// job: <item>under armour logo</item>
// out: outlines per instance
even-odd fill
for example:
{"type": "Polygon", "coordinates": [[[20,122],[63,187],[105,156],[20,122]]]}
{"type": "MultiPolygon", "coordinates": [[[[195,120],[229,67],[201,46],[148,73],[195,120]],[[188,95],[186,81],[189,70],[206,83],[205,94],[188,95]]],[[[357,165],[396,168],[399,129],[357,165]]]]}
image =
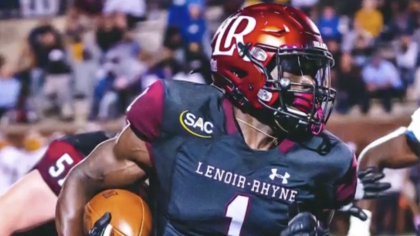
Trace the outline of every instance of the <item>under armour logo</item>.
{"type": "Polygon", "coordinates": [[[271,170],[272,173],[269,176],[270,179],[273,180],[276,178],[281,178],[282,180],[282,184],[286,184],[288,183],[288,179],[290,176],[291,175],[287,172],[286,171],[284,175],[277,174],[277,169],[274,168],[272,169],[271,170]]]}

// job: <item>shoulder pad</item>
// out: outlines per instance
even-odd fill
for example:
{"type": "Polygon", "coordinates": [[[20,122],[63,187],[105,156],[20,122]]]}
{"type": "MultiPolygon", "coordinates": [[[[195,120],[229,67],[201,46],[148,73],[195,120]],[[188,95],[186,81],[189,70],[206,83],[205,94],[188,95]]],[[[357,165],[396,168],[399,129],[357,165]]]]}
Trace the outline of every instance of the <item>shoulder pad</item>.
{"type": "Polygon", "coordinates": [[[223,97],[221,92],[212,86],[181,81],[164,81],[164,102],[163,117],[168,117],[163,122],[162,127],[163,131],[169,134],[192,136],[200,138],[211,138],[219,134],[224,131],[224,113],[221,106],[223,97]]]}
{"type": "Polygon", "coordinates": [[[323,156],[322,161],[329,166],[331,166],[330,171],[334,176],[341,176],[345,174],[352,163],[354,157],[354,153],[349,146],[337,137],[328,131],[324,131],[318,136],[313,137],[312,140],[307,143],[307,146],[312,149],[316,149],[320,146],[325,147],[325,153],[321,153],[318,155],[323,156]]]}

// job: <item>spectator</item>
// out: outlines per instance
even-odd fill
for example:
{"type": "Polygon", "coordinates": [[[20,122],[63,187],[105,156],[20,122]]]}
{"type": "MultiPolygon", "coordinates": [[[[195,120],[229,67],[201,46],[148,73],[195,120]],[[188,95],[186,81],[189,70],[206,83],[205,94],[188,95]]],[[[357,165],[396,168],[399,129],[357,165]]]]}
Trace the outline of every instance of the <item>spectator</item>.
{"type": "Polygon", "coordinates": [[[183,42],[180,30],[177,26],[170,26],[168,25],[165,31],[163,46],[165,47],[165,50],[174,51],[175,51],[181,48],[183,43],[183,42]]]}
{"type": "Polygon", "coordinates": [[[213,82],[209,58],[206,56],[204,50],[198,47],[194,50],[194,48],[190,47],[190,49],[188,53],[187,54],[187,60],[189,67],[190,71],[195,71],[199,73],[204,81],[204,83],[210,84],[213,82]]]}
{"type": "Polygon", "coordinates": [[[197,43],[201,45],[203,43],[205,32],[206,34],[207,29],[206,22],[204,16],[203,6],[199,4],[195,3],[190,3],[188,6],[189,14],[190,18],[186,22],[181,24],[181,32],[182,36],[185,40],[186,45],[188,45],[192,43],[197,43]]]}
{"type": "Polygon", "coordinates": [[[170,57],[163,60],[156,64],[150,71],[151,73],[155,75],[160,79],[173,79],[173,76],[180,72],[182,69],[182,65],[174,58],[170,57]]]}
{"type": "Polygon", "coordinates": [[[355,20],[359,25],[360,23],[361,27],[371,34],[373,37],[377,37],[381,32],[383,27],[383,18],[382,13],[378,10],[376,8],[376,0],[364,0],[362,8],[358,11],[357,12],[355,16],[355,20]]]}
{"type": "Polygon", "coordinates": [[[12,184],[18,180],[22,176],[32,169],[31,168],[41,159],[47,148],[45,144],[45,139],[35,132],[28,132],[28,135],[8,135],[7,139],[8,145],[0,150],[0,195],[12,184]]]}
{"type": "Polygon", "coordinates": [[[61,37],[58,31],[52,26],[50,18],[42,18],[38,21],[38,25],[34,28],[31,31],[28,36],[28,42],[30,46],[35,57],[36,62],[36,66],[42,69],[45,67],[48,60],[48,55],[47,57],[48,52],[46,52],[42,38],[44,34],[51,33],[53,34],[57,41],[61,41],[61,37]]]}
{"type": "Polygon", "coordinates": [[[68,23],[66,32],[67,40],[69,44],[69,47],[71,54],[72,61],[77,63],[83,61],[84,53],[84,49],[85,51],[82,38],[83,30],[83,29],[73,22],[66,22],[68,23]]]}
{"type": "Polygon", "coordinates": [[[369,32],[364,29],[363,28],[358,22],[359,21],[354,21],[353,28],[352,30],[348,32],[344,35],[343,40],[341,46],[342,51],[347,53],[351,52],[357,43],[358,39],[362,39],[363,44],[367,46],[363,47],[368,47],[372,46],[373,37],[372,36],[369,32]]]}
{"type": "MultiPolygon", "coordinates": [[[[400,95],[403,84],[401,80],[396,67],[390,62],[385,60],[377,53],[373,58],[370,63],[363,68],[362,75],[367,90],[370,98],[378,98],[382,100],[382,104],[384,108],[387,113],[391,112],[392,108],[392,98],[400,95]]],[[[370,100],[366,100],[363,106],[368,110],[369,108],[370,100]]]]}
{"type": "MultiPolygon", "coordinates": [[[[91,98],[92,92],[94,88],[96,73],[101,55],[101,51],[95,43],[93,38],[86,37],[85,33],[86,29],[80,25],[76,19],[71,17],[67,22],[67,27],[66,32],[68,48],[69,49],[70,65],[72,69],[72,75],[74,79],[74,94],[75,98],[80,99],[91,98]]],[[[80,111],[80,109],[76,109],[76,111],[80,111]]]]}
{"type": "Polygon", "coordinates": [[[211,64],[198,44],[191,44],[186,53],[186,63],[181,71],[174,75],[173,80],[182,80],[197,83],[209,83],[211,79],[209,76],[211,74],[209,66],[211,64]]]}
{"type": "Polygon", "coordinates": [[[348,1],[338,1],[332,0],[334,1],[327,1],[329,2],[333,2],[335,7],[336,11],[340,13],[340,16],[345,17],[353,18],[355,14],[360,8],[360,7],[362,4],[362,0],[352,0],[350,5],[348,1]]]}
{"type": "Polygon", "coordinates": [[[102,13],[104,6],[104,1],[102,0],[74,0],[73,3],[74,8],[81,12],[93,15],[97,15],[101,13],[102,13]]]}
{"type": "Polygon", "coordinates": [[[336,64],[340,64],[341,54],[339,42],[335,40],[330,40],[325,42],[334,59],[336,63],[336,64]]]}
{"type": "Polygon", "coordinates": [[[403,2],[399,3],[393,3],[396,4],[393,15],[392,19],[388,24],[387,31],[380,37],[384,40],[389,41],[396,39],[400,34],[404,34],[407,32],[413,32],[414,30],[415,24],[415,20],[413,20],[413,16],[407,7],[407,3],[406,2],[403,2]]]}
{"type": "Polygon", "coordinates": [[[285,5],[290,3],[290,0],[273,0],[273,2],[282,4],[286,4],[285,5]]]}
{"type": "MultiPolygon", "coordinates": [[[[38,25],[33,29],[31,31],[28,36],[28,42],[33,59],[33,67],[31,71],[31,93],[33,97],[39,96],[40,92],[41,92],[45,77],[45,69],[48,62],[49,46],[44,44],[46,43],[43,40],[45,34],[51,33],[55,37],[54,41],[58,42],[62,41],[61,36],[55,28],[51,25],[51,19],[47,18],[42,18],[38,21],[38,25]]],[[[39,105],[40,104],[33,104],[37,110],[39,105]]]]}
{"type": "Polygon", "coordinates": [[[113,46],[122,40],[124,36],[125,30],[124,28],[118,27],[116,25],[114,16],[102,16],[100,20],[99,21],[98,28],[96,31],[96,40],[97,44],[102,51],[104,53],[105,53],[113,46]]]}
{"type": "Polygon", "coordinates": [[[353,59],[351,55],[345,52],[342,56],[339,66],[338,74],[337,79],[337,111],[340,113],[347,113],[350,108],[355,105],[361,105],[361,109],[363,114],[367,114],[367,107],[363,107],[362,105],[364,105],[363,101],[368,99],[365,89],[364,83],[361,77],[361,68],[357,66],[353,65],[353,59]]]}
{"type": "Polygon", "coordinates": [[[127,22],[128,29],[132,29],[134,28],[136,23],[140,21],[142,21],[146,19],[146,5],[145,0],[106,0],[104,6],[103,12],[106,14],[112,14],[117,12],[119,13],[123,13],[124,17],[126,18],[127,22]]]}
{"type": "MultiPolygon", "coordinates": [[[[118,115],[124,114],[126,108],[129,104],[134,96],[136,96],[140,91],[140,78],[145,74],[148,69],[146,64],[138,59],[137,55],[138,53],[127,56],[124,57],[122,54],[123,52],[121,48],[125,45],[121,44],[115,49],[120,51],[120,64],[119,68],[116,67],[114,71],[116,78],[113,83],[113,90],[117,93],[118,97],[118,105],[117,109],[118,115]]],[[[124,46],[133,46],[128,43],[128,44],[124,46]]]]}
{"type": "Polygon", "coordinates": [[[168,50],[169,49],[175,52],[176,59],[183,63],[185,59],[185,55],[181,47],[188,48],[190,43],[198,43],[206,51],[210,51],[210,44],[207,29],[207,24],[204,15],[205,5],[203,0],[175,0],[169,10],[167,26],[164,39],[164,44],[168,50]]]}
{"type": "Polygon", "coordinates": [[[139,83],[140,79],[147,70],[147,64],[138,60],[138,56],[139,52],[137,44],[127,38],[127,39],[108,50],[103,64],[101,70],[103,74],[95,87],[93,106],[90,116],[90,120],[98,118],[105,120],[111,118],[115,118],[124,113],[125,109],[131,101],[131,98],[140,92],[141,87],[139,83]]]}
{"type": "Polygon", "coordinates": [[[187,22],[190,20],[190,16],[189,11],[190,5],[197,5],[200,9],[204,10],[205,8],[205,1],[201,0],[174,0],[171,6],[168,11],[167,26],[170,27],[181,27],[187,22]]]}
{"type": "Polygon", "coordinates": [[[336,14],[334,8],[331,6],[326,6],[323,11],[323,15],[321,17],[318,22],[318,26],[320,30],[322,36],[325,41],[333,40],[337,41],[341,41],[341,34],[339,30],[340,19],[339,18],[336,14]]]}
{"type": "Polygon", "coordinates": [[[413,29],[413,30],[420,27],[420,21],[419,23],[420,17],[420,2],[418,1],[410,1],[409,7],[410,21],[410,25],[412,25],[413,29]]]}
{"type": "Polygon", "coordinates": [[[400,36],[399,40],[396,45],[396,51],[397,55],[396,56],[397,66],[401,76],[403,82],[406,87],[414,83],[414,77],[419,50],[417,42],[411,41],[411,34],[406,32],[400,36]]]}
{"type": "Polygon", "coordinates": [[[20,2],[20,7],[22,16],[30,18],[31,17],[38,16],[52,16],[56,14],[58,12],[59,8],[59,1],[53,0],[40,1],[36,0],[19,0],[20,2]]]}
{"type": "Polygon", "coordinates": [[[360,35],[355,39],[355,45],[351,53],[354,59],[353,62],[356,66],[358,66],[362,67],[368,63],[369,59],[373,52],[373,50],[368,44],[368,42],[366,38],[360,35]]]}
{"type": "Polygon", "coordinates": [[[43,35],[42,40],[45,49],[48,54],[47,63],[45,67],[45,74],[44,95],[48,98],[47,111],[46,109],[47,115],[58,113],[63,119],[68,119],[72,117],[70,103],[72,92],[69,88],[71,80],[71,69],[69,65],[67,52],[62,43],[55,38],[52,32],[49,32],[43,35]]]}
{"type": "Polygon", "coordinates": [[[17,168],[22,167],[17,162],[21,162],[22,156],[21,150],[23,147],[23,137],[20,135],[9,135],[7,138],[8,145],[0,150],[0,194],[3,194],[7,189],[11,185],[18,180],[19,176],[18,172],[19,172],[17,168]]]}
{"type": "Polygon", "coordinates": [[[20,83],[17,79],[13,77],[12,73],[11,68],[7,66],[2,63],[2,59],[0,57],[0,86],[1,90],[0,95],[0,120],[4,114],[8,111],[14,109],[16,107],[21,87],[20,83]]]}
{"type": "Polygon", "coordinates": [[[398,5],[402,3],[404,1],[388,0],[379,0],[377,5],[377,9],[382,13],[384,25],[389,25],[392,21],[394,16],[398,10],[398,5]]]}

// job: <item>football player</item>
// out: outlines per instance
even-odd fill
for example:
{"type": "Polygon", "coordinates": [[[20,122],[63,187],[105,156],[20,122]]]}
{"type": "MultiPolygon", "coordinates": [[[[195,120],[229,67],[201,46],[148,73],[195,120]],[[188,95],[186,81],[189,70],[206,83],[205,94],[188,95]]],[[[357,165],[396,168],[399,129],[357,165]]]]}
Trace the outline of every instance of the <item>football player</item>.
{"type": "MultiPolygon", "coordinates": [[[[213,39],[211,66],[214,84],[210,86],[179,81],[159,81],[154,83],[129,106],[126,116],[129,123],[118,136],[117,141],[107,141],[98,146],[87,158],[70,172],[58,200],[56,220],[58,231],[61,236],[83,236],[82,223],[83,207],[95,194],[104,189],[121,187],[149,177],[152,202],[150,206],[154,214],[154,230],[156,235],[280,235],[328,235],[328,225],[331,211],[352,202],[356,191],[356,159],[345,143],[323,129],[332,110],[336,92],[330,86],[330,69],[334,62],[331,54],[323,42],[316,26],[304,13],[291,7],[275,4],[264,3],[243,8],[228,18],[218,29],[213,39]]],[[[104,230],[95,228],[90,235],[101,235],[104,230]]],[[[106,219],[98,227],[106,227],[106,219]]]]}
{"type": "Polygon", "coordinates": [[[65,137],[54,141],[49,146],[43,157],[38,163],[35,168],[10,187],[7,192],[0,196],[0,235],[5,236],[11,235],[15,232],[28,230],[54,219],[57,196],[60,190],[63,182],[70,169],[83,159],[88,154],[100,143],[108,139],[104,132],[94,132],[65,137]]]}
{"type": "MultiPolygon", "coordinates": [[[[384,168],[403,168],[418,164],[420,153],[420,108],[415,111],[411,117],[411,122],[408,127],[401,127],[369,144],[360,154],[359,159],[359,168],[362,169],[370,167],[375,167],[380,171],[384,168]]],[[[368,201],[361,201],[358,205],[364,209],[363,211],[368,217],[366,221],[362,221],[352,216],[350,220],[349,236],[370,236],[370,223],[372,206],[372,202],[368,201]]],[[[420,224],[420,217],[415,215],[414,224],[417,229],[420,224]]]]}

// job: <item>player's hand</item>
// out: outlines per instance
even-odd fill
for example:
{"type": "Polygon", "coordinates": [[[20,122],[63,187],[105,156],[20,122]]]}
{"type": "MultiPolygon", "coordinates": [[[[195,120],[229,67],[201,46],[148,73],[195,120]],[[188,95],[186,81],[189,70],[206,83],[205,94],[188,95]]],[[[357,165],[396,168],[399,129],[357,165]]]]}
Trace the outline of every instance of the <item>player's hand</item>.
{"type": "Polygon", "coordinates": [[[289,221],[288,226],[286,229],[281,232],[280,236],[325,236],[329,234],[328,230],[323,229],[322,225],[320,223],[314,215],[308,212],[304,212],[297,214],[293,219],[289,221]]]}
{"type": "Polygon", "coordinates": [[[105,236],[110,235],[110,232],[106,232],[108,228],[109,229],[110,229],[109,224],[110,223],[112,218],[110,213],[108,212],[95,222],[94,226],[89,232],[87,236],[105,236]]]}
{"type": "Polygon", "coordinates": [[[344,206],[339,209],[339,211],[347,213],[353,216],[358,218],[362,221],[363,221],[367,220],[367,216],[368,217],[360,207],[358,207],[355,203],[351,203],[349,204],[344,206]]]}
{"type": "Polygon", "coordinates": [[[385,191],[391,187],[391,183],[384,183],[379,181],[384,178],[384,174],[373,167],[370,167],[366,169],[358,172],[358,178],[356,192],[355,196],[355,200],[368,199],[372,199],[380,197],[386,195],[385,191]]]}
{"type": "MultiPolygon", "coordinates": [[[[370,199],[378,198],[386,195],[385,191],[391,187],[390,183],[384,183],[379,181],[384,178],[384,174],[377,171],[377,169],[373,167],[370,167],[365,170],[359,171],[358,174],[357,188],[356,189],[355,200],[370,199]]],[[[351,203],[344,206],[339,209],[339,211],[347,213],[364,221],[367,219],[367,216],[362,209],[358,207],[355,203],[351,203]]]]}

